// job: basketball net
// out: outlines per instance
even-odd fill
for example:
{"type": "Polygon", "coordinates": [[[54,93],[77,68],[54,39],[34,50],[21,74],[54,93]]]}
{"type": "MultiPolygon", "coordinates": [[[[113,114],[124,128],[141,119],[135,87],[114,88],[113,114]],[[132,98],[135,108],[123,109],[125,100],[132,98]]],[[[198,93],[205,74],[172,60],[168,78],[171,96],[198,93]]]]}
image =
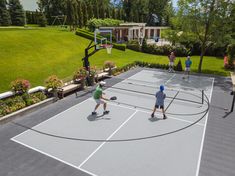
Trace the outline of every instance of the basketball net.
{"type": "Polygon", "coordinates": [[[111,54],[112,50],[112,47],[114,46],[110,45],[106,45],[107,54],[111,54]]]}

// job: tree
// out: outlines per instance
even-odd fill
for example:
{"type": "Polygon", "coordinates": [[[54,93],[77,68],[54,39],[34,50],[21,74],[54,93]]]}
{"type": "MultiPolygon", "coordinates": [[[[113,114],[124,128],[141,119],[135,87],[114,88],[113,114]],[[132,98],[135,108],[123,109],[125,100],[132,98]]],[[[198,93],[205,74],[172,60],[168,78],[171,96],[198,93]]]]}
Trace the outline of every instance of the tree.
{"type": "Polygon", "coordinates": [[[100,9],[99,13],[99,17],[103,19],[106,18],[105,5],[104,0],[100,0],[99,3],[99,8],[100,6],[99,11],[100,9]]]}
{"type": "Polygon", "coordinates": [[[92,3],[93,2],[89,1],[87,7],[87,12],[89,12],[88,15],[88,20],[94,17],[94,12],[93,8],[92,3]]]}
{"type": "Polygon", "coordinates": [[[165,24],[162,24],[168,26],[170,25],[170,19],[175,16],[175,10],[174,10],[172,1],[171,1],[169,2],[168,2],[165,8],[163,13],[163,17],[165,24]]]}
{"type": "Polygon", "coordinates": [[[113,19],[117,19],[116,11],[115,7],[113,7],[112,12],[112,17],[113,19]]]}
{"type": "Polygon", "coordinates": [[[54,16],[63,15],[67,14],[67,10],[66,12],[67,6],[67,2],[68,4],[67,0],[38,0],[42,5],[43,11],[46,16],[48,23],[48,24],[52,24],[52,23],[54,20],[54,16]]]}
{"type": "Polygon", "coordinates": [[[88,19],[87,6],[85,2],[82,2],[83,16],[83,24],[86,28],[86,26],[88,19]]]}
{"type": "Polygon", "coordinates": [[[180,23],[179,25],[184,32],[189,32],[194,33],[200,43],[200,49],[201,47],[200,56],[200,61],[198,67],[198,72],[201,72],[203,57],[208,47],[210,47],[215,44],[219,42],[223,37],[227,36],[231,28],[231,24],[227,24],[228,19],[231,17],[231,8],[234,4],[230,1],[218,0],[179,0],[178,4],[179,10],[177,15],[179,19],[180,23]]]}
{"type": "Polygon", "coordinates": [[[13,25],[19,26],[23,26],[25,23],[25,18],[24,11],[22,5],[21,5],[19,0],[9,0],[9,8],[12,24],[13,25]]]}
{"type": "Polygon", "coordinates": [[[38,25],[41,27],[46,27],[47,21],[45,16],[43,12],[40,12],[38,18],[38,25]]]}
{"type": "Polygon", "coordinates": [[[118,9],[117,18],[117,19],[122,20],[124,20],[123,9],[119,7],[118,9]]]}
{"type": "Polygon", "coordinates": [[[133,17],[133,9],[134,1],[126,0],[124,0],[123,3],[123,8],[125,16],[124,19],[126,21],[132,21],[133,17]]]}
{"type": "Polygon", "coordinates": [[[77,12],[78,16],[78,23],[80,28],[82,28],[84,25],[83,21],[84,23],[84,18],[82,8],[82,2],[81,1],[77,1],[77,5],[78,3],[77,8],[77,10],[78,14],[77,12]]]}
{"type": "Polygon", "coordinates": [[[67,21],[70,27],[70,30],[74,30],[76,27],[78,23],[78,16],[77,7],[78,5],[76,0],[67,0],[67,5],[66,3],[67,8],[66,11],[67,17],[67,21]]]}
{"type": "Polygon", "coordinates": [[[100,18],[99,9],[99,5],[97,0],[94,0],[93,5],[95,6],[93,6],[95,19],[96,17],[97,19],[100,18]]]}
{"type": "Polygon", "coordinates": [[[9,13],[6,6],[6,0],[0,0],[0,26],[7,26],[11,25],[11,21],[9,13]]]}
{"type": "Polygon", "coordinates": [[[45,14],[44,16],[43,7],[42,5],[39,1],[38,3],[38,7],[39,11],[38,18],[38,23],[40,27],[46,27],[47,21],[45,14]]]}
{"type": "Polygon", "coordinates": [[[164,16],[165,9],[170,1],[171,0],[149,0],[148,6],[149,16],[153,15],[151,14],[156,14],[159,19],[159,21],[158,25],[162,25],[163,20],[164,20],[163,16],[164,16]]]}

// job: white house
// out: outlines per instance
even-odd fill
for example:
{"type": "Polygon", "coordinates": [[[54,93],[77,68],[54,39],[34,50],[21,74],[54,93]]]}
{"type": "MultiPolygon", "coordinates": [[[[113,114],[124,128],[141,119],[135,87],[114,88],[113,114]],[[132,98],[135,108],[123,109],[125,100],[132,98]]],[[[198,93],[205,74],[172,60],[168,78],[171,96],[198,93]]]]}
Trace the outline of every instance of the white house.
{"type": "Polygon", "coordinates": [[[161,29],[165,29],[169,27],[150,26],[146,26],[146,23],[123,23],[118,26],[112,27],[101,27],[98,29],[103,30],[112,30],[113,33],[116,37],[117,42],[120,42],[132,40],[137,40],[139,41],[144,38],[149,39],[154,39],[161,38],[161,29]]]}

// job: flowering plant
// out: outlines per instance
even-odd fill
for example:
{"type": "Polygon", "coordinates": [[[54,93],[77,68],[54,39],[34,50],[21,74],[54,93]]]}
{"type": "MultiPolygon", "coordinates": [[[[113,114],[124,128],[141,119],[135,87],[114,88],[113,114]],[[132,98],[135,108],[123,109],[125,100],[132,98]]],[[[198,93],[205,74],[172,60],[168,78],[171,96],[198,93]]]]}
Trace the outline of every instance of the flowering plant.
{"type": "Polygon", "coordinates": [[[84,80],[88,75],[88,74],[85,68],[81,68],[77,70],[74,74],[73,79],[76,80],[84,80]]]}
{"type": "Polygon", "coordinates": [[[115,67],[115,63],[112,61],[105,61],[104,63],[104,67],[106,68],[110,68],[108,69],[113,68],[115,67]]]}
{"type": "Polygon", "coordinates": [[[46,80],[45,82],[46,84],[46,88],[49,89],[50,88],[54,90],[62,86],[62,81],[55,75],[51,75],[53,76],[49,76],[46,80]]]}
{"type": "Polygon", "coordinates": [[[21,79],[17,79],[11,82],[11,86],[10,84],[12,90],[17,93],[18,92],[22,93],[26,93],[30,87],[30,82],[27,80],[21,79]]]}

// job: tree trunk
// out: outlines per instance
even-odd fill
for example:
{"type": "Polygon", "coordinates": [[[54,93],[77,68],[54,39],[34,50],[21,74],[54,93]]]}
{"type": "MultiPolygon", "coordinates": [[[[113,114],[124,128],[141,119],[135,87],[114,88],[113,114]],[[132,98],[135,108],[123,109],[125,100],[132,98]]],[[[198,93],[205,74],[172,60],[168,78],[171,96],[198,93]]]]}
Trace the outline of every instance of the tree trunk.
{"type": "Polygon", "coordinates": [[[203,59],[203,57],[205,53],[205,44],[203,44],[201,50],[200,60],[199,63],[198,68],[198,72],[201,73],[201,72],[202,68],[201,70],[203,59]]]}

